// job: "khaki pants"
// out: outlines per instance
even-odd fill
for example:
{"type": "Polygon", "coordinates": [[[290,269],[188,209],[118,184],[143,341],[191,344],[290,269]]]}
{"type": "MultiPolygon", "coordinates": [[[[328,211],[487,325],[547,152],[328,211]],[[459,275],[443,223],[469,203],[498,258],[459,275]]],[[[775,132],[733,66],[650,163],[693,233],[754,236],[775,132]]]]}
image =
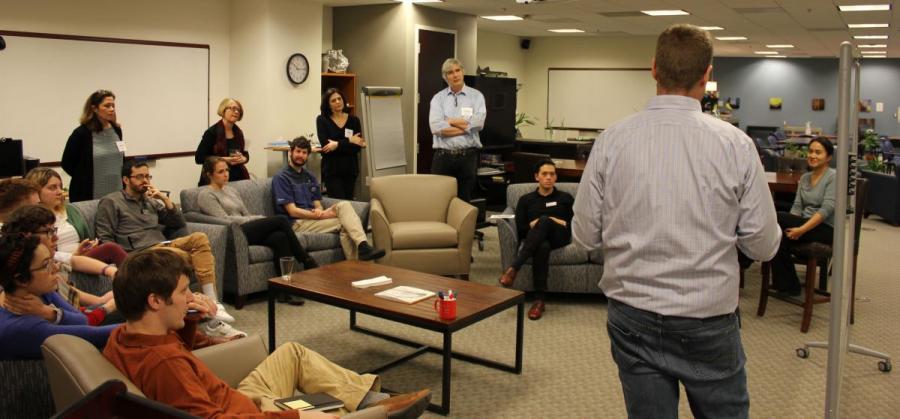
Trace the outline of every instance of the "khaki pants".
{"type": "Polygon", "coordinates": [[[361,375],[332,363],[321,355],[294,342],[281,345],[239,384],[237,390],[249,398],[263,411],[280,411],[281,409],[274,405],[274,400],[293,396],[296,389],[305,394],[324,392],[344,402],[346,411],[355,411],[369,391],[379,391],[380,383],[377,376],[369,374],[361,375]]]}
{"type": "Polygon", "coordinates": [[[173,251],[180,256],[186,261],[192,265],[198,281],[202,284],[211,284],[216,285],[215,268],[215,261],[211,251],[210,243],[208,238],[203,232],[196,232],[186,236],[175,239],[167,244],[159,244],[151,248],[162,248],[173,251]]]}
{"type": "Polygon", "coordinates": [[[340,239],[345,258],[348,260],[353,260],[358,259],[358,244],[367,240],[365,231],[358,216],[351,205],[348,201],[341,201],[334,206],[337,213],[337,218],[321,220],[303,219],[297,219],[293,225],[294,232],[305,232],[328,233],[340,232],[340,239]]]}

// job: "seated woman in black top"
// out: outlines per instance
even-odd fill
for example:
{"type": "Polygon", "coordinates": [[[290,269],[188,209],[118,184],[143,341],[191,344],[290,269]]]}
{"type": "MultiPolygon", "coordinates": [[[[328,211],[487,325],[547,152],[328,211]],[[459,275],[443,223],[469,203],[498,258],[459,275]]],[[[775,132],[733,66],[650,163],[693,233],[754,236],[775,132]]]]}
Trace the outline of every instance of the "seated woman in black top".
{"type": "MultiPolygon", "coordinates": [[[[244,136],[242,130],[235,124],[244,117],[244,111],[241,103],[235,99],[225,98],[220,102],[217,113],[222,119],[205,131],[195,153],[195,164],[203,165],[208,157],[213,156],[223,157],[229,166],[229,174],[231,181],[245,180],[250,178],[246,165],[249,160],[249,153],[246,149],[244,136]]],[[[198,186],[203,186],[209,184],[209,180],[202,170],[198,186]]]]}
{"type": "Polygon", "coordinates": [[[558,190],[554,187],[557,180],[555,163],[549,159],[544,159],[535,164],[534,176],[539,186],[535,191],[520,197],[515,212],[515,220],[519,239],[522,244],[514,262],[499,278],[500,284],[507,288],[514,283],[517,273],[528,259],[532,258],[532,267],[535,295],[534,303],[528,313],[529,319],[536,320],[541,317],[545,308],[544,302],[549,266],[549,257],[551,250],[566,246],[571,242],[571,221],[573,217],[574,196],[558,190]]]}
{"type": "Polygon", "coordinates": [[[322,176],[327,194],[331,197],[339,199],[352,199],[355,185],[359,172],[359,151],[367,145],[362,136],[360,120],[356,117],[347,113],[349,109],[341,92],[334,88],[329,88],[323,95],[320,108],[321,113],[316,120],[317,134],[322,144],[322,176]]]}

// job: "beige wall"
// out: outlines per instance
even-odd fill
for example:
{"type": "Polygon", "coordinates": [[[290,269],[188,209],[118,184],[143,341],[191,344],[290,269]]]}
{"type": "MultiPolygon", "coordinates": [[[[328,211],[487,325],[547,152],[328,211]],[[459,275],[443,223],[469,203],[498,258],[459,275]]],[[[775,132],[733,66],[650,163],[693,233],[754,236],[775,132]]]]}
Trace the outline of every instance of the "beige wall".
{"type": "MultiPolygon", "coordinates": [[[[522,130],[525,137],[544,138],[543,127],[546,122],[547,110],[547,99],[548,67],[601,68],[649,68],[655,47],[656,37],[605,38],[571,37],[541,37],[532,39],[531,47],[526,53],[524,77],[522,78],[524,94],[524,100],[518,100],[518,110],[538,118],[538,123],[533,127],[527,127],[522,130]]],[[[588,104],[592,101],[604,99],[603,98],[577,98],[588,104]]]]}
{"type": "MultiPolygon", "coordinates": [[[[263,148],[267,142],[280,136],[286,137],[314,131],[320,93],[320,58],[322,46],[322,4],[306,1],[278,0],[158,0],[150,4],[110,0],[85,0],[76,2],[64,0],[0,0],[0,28],[10,30],[206,44],[210,45],[210,122],[217,121],[216,108],[220,100],[227,96],[238,97],[246,107],[247,115],[240,124],[246,134],[251,155],[250,172],[259,177],[265,177],[268,153],[263,148]],[[311,77],[302,86],[294,87],[286,79],[284,67],[290,52],[303,52],[310,61],[311,77]]],[[[200,170],[191,157],[158,160],[153,170],[154,182],[162,188],[173,191],[177,200],[180,190],[195,186],[200,170]]],[[[40,116],[70,118],[75,128],[79,109],[72,109],[72,115],[40,116]]],[[[114,71],[115,63],[107,63],[109,71],[114,71]]],[[[126,133],[129,122],[122,121],[126,133]]],[[[202,132],[197,132],[198,143],[202,132]]]]}
{"type": "Polygon", "coordinates": [[[520,44],[521,38],[517,36],[479,30],[477,42],[477,66],[484,68],[489,66],[492,71],[499,71],[506,72],[510,78],[517,78],[517,83],[520,87],[517,93],[517,109],[522,109],[528,90],[529,84],[525,79],[526,61],[531,59],[531,51],[521,49],[520,44]]]}

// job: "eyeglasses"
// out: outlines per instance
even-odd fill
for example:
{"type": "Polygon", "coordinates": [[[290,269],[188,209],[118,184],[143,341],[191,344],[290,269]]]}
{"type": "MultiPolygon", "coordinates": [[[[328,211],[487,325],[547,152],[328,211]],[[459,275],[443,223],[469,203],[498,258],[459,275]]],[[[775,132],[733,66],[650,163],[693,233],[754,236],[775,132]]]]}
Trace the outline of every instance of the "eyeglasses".
{"type": "Polygon", "coordinates": [[[34,233],[40,235],[42,234],[45,235],[49,238],[56,236],[58,232],[58,228],[56,227],[50,227],[52,228],[47,228],[38,230],[34,233]]]}
{"type": "Polygon", "coordinates": [[[234,106],[230,106],[223,109],[227,111],[232,111],[237,113],[241,113],[242,111],[240,107],[234,106]]]}
{"type": "Polygon", "coordinates": [[[30,272],[38,272],[44,270],[49,274],[53,274],[57,270],[59,265],[57,261],[51,258],[50,258],[44,263],[40,266],[36,268],[30,269],[30,272]]]}
{"type": "Polygon", "coordinates": [[[135,175],[129,176],[127,177],[135,179],[139,181],[146,180],[152,180],[152,175],[145,175],[141,174],[139,175],[135,175]]]}

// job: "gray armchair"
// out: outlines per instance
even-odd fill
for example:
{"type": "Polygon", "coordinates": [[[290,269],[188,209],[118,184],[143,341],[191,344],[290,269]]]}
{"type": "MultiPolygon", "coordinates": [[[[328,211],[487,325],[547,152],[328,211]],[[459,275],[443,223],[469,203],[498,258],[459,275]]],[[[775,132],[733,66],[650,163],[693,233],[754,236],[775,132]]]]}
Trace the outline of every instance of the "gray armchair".
{"type": "MultiPolygon", "coordinates": [[[[93,345],[78,337],[70,335],[54,335],[47,339],[42,347],[53,398],[57,411],[61,411],[82,398],[88,393],[109,380],[114,379],[124,382],[129,393],[142,397],[146,397],[136,386],[108,361],[102,355],[93,345]]],[[[193,353],[209,367],[212,372],[230,386],[234,388],[265,359],[268,353],[261,336],[256,335],[193,351],[193,353]]],[[[363,419],[386,418],[386,412],[383,407],[378,406],[352,413],[343,418],[363,419]]]]}
{"type": "Polygon", "coordinates": [[[0,361],[0,416],[4,417],[22,419],[44,419],[51,416],[54,412],[52,399],[50,395],[47,372],[43,360],[4,360],[0,361]]]}
{"type": "MultiPolygon", "coordinates": [[[[227,243],[225,265],[224,292],[235,297],[234,308],[241,309],[245,303],[247,295],[267,290],[268,279],[278,276],[273,260],[274,255],[270,248],[263,246],[250,246],[239,223],[211,216],[201,213],[197,203],[197,197],[201,188],[181,190],[180,201],[186,221],[223,228],[227,230],[227,243]]],[[[228,184],[236,190],[247,208],[253,215],[275,216],[271,186],[271,178],[236,181],[228,184]]],[[[345,259],[338,234],[305,232],[297,234],[299,242],[314,260],[320,265],[332,263],[345,259]]],[[[364,202],[349,201],[359,216],[363,226],[367,226],[368,220],[369,204],[364,202]]],[[[327,207],[339,201],[325,197],[322,204],[327,207]]]]}
{"type": "MultiPolygon", "coordinates": [[[[603,262],[602,251],[589,252],[572,242],[567,246],[551,251],[549,262],[548,291],[553,292],[580,293],[603,293],[598,286],[603,270],[603,262]]],[[[499,236],[502,270],[511,265],[520,246],[514,219],[500,219],[497,224],[499,236]]],[[[507,207],[503,214],[513,214],[519,199],[524,195],[535,190],[537,185],[533,183],[524,183],[510,184],[507,189],[507,207]]],[[[530,260],[522,268],[518,273],[513,288],[525,291],[533,291],[533,281],[530,260]]],[[[557,189],[576,196],[578,184],[561,182],[556,184],[557,189]]]]}
{"type": "MultiPolygon", "coordinates": [[[[216,264],[215,268],[217,292],[221,295],[223,291],[223,277],[225,273],[227,232],[225,226],[187,222],[187,233],[201,232],[207,235],[216,264]]],[[[72,204],[81,214],[86,222],[89,236],[95,238],[95,221],[99,200],[77,202],[72,204]]],[[[86,281],[83,275],[76,275],[73,279],[77,286],[88,293],[101,294],[111,289],[109,282],[96,282],[96,277],[86,281]]]]}

